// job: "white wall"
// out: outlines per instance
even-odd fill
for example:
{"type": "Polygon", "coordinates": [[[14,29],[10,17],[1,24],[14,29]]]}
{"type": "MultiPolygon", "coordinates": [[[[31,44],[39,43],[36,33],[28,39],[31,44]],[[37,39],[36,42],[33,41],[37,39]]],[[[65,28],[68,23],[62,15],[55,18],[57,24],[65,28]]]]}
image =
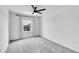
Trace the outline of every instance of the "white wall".
{"type": "Polygon", "coordinates": [[[8,24],[9,16],[8,11],[5,6],[3,7],[4,6],[0,6],[0,52],[4,52],[8,44],[8,37],[9,39],[8,34],[8,24]]]}
{"type": "Polygon", "coordinates": [[[35,23],[34,28],[34,36],[42,35],[41,34],[41,17],[36,16],[35,18],[35,22],[33,23],[35,23]]]}
{"type": "Polygon", "coordinates": [[[43,6],[47,9],[42,17],[42,36],[50,40],[58,43],[62,45],[72,49],[79,52],[79,6],[43,6]]]}
{"type": "Polygon", "coordinates": [[[18,39],[21,38],[21,21],[19,16],[16,16],[17,14],[13,12],[10,12],[10,13],[9,26],[9,39],[12,40],[18,39]]]}

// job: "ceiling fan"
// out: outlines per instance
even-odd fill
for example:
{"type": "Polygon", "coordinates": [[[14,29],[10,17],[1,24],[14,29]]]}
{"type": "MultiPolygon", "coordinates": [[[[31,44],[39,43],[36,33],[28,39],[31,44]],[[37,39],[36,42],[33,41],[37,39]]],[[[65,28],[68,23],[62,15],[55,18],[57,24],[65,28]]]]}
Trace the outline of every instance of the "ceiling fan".
{"type": "Polygon", "coordinates": [[[43,14],[39,11],[45,11],[47,9],[43,8],[45,9],[41,9],[37,10],[37,7],[33,5],[30,6],[33,8],[33,13],[32,14],[36,13],[43,14]]]}

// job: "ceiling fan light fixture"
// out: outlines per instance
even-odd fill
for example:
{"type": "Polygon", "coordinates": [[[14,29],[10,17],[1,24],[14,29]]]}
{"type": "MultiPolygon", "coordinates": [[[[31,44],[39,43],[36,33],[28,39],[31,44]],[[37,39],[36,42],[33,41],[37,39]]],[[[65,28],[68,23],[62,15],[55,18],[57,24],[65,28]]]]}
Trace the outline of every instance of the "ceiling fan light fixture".
{"type": "Polygon", "coordinates": [[[35,6],[33,5],[30,6],[33,8],[33,13],[31,14],[39,13],[37,14],[42,14],[41,11],[45,11],[47,9],[43,8],[45,9],[41,9],[37,10],[39,9],[35,6]]]}

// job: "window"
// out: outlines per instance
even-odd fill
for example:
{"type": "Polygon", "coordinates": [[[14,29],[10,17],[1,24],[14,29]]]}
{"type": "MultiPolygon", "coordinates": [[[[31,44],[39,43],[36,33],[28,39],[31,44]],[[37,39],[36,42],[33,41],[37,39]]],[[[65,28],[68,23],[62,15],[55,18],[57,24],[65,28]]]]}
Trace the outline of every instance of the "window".
{"type": "Polygon", "coordinates": [[[23,27],[23,31],[30,31],[31,29],[31,20],[29,19],[23,19],[22,22],[23,27]]]}

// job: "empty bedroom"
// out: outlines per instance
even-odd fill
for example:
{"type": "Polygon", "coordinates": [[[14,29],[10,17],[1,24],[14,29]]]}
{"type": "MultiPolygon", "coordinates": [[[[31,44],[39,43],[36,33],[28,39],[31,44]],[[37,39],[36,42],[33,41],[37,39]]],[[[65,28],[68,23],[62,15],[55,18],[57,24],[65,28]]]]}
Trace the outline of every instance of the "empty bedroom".
{"type": "Polygon", "coordinates": [[[0,33],[1,37],[0,42],[0,52],[3,53],[78,53],[79,51],[79,5],[0,5],[0,20],[1,18],[0,33]]]}

